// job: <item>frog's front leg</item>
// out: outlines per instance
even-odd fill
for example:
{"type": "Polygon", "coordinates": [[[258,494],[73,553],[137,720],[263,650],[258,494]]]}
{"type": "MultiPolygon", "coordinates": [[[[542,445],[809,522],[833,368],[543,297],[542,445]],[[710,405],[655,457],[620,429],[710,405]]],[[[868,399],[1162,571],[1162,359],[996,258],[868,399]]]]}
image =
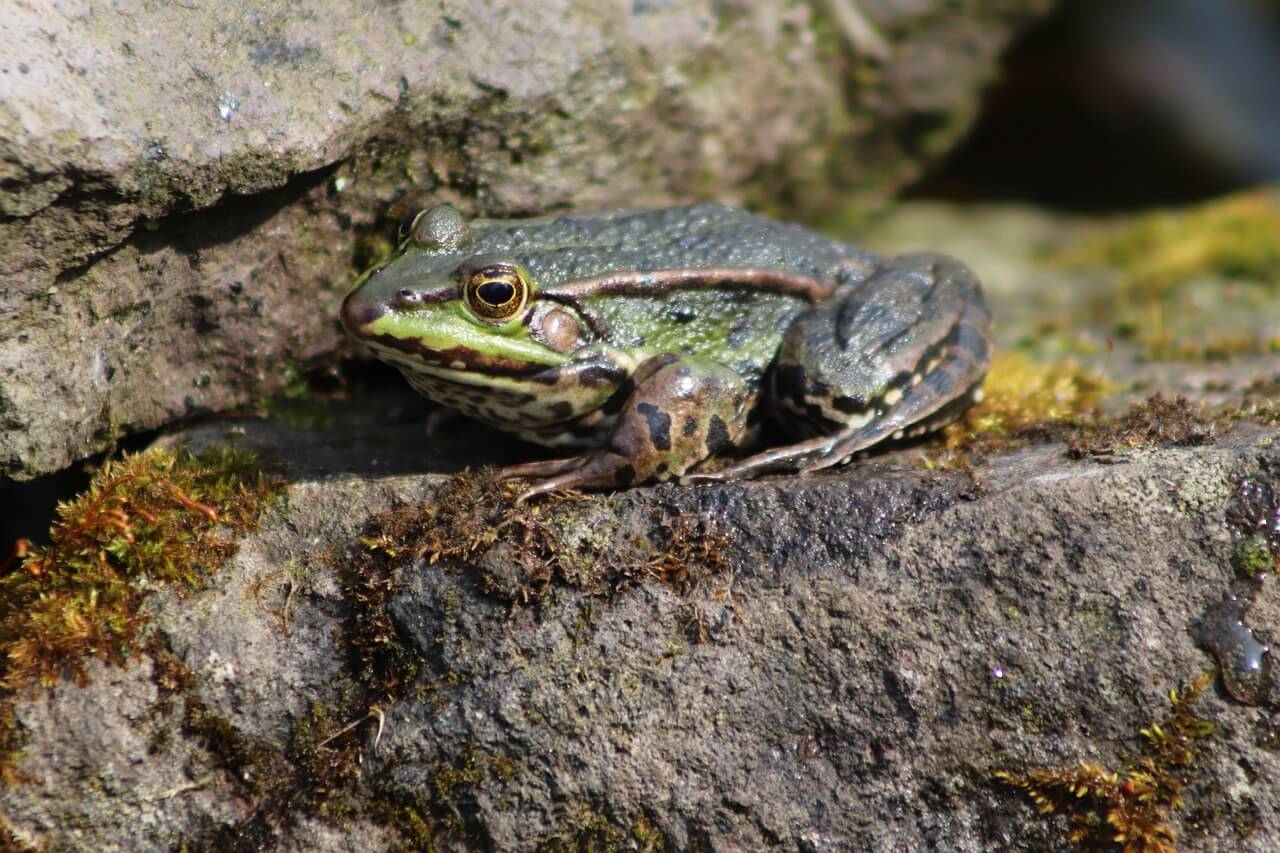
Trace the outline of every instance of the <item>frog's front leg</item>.
{"type": "Polygon", "coordinates": [[[776,470],[815,471],[848,461],[854,454],[885,440],[921,434],[942,426],[978,399],[990,358],[990,316],[977,279],[961,262],[943,255],[921,253],[895,258],[858,284],[798,318],[787,333],[772,375],[768,403],[778,421],[807,438],[794,444],[767,450],[713,473],[694,475],[698,479],[732,479],[776,470]]]}
{"type": "Polygon", "coordinates": [[[564,488],[623,486],[678,477],[697,464],[738,441],[744,433],[752,395],[741,377],[725,366],[701,356],[665,354],[644,361],[630,380],[634,386],[619,412],[606,446],[577,456],[503,468],[501,475],[507,478],[541,479],[520,494],[519,500],[564,488]]]}

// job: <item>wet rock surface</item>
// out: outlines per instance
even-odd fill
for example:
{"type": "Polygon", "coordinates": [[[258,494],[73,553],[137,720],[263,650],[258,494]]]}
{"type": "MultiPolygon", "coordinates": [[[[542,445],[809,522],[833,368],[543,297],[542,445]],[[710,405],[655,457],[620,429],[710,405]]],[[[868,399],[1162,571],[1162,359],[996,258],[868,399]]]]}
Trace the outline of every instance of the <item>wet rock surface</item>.
{"type": "Polygon", "coordinates": [[[340,346],[333,308],[353,277],[382,252],[400,216],[431,201],[454,200],[468,213],[519,215],[575,208],[652,205],[706,196],[810,214],[854,193],[872,205],[920,174],[967,126],[1001,48],[1016,30],[1048,9],[1046,0],[1021,0],[994,10],[981,3],[621,3],[605,16],[596,3],[384,3],[266,2],[248,8],[220,5],[89,4],[61,0],[9,9],[0,64],[0,381],[0,482],[56,471],[136,431],[244,405],[283,386],[294,369],[340,346]]]}
{"type": "MultiPolygon", "coordinates": [[[[25,846],[160,849],[178,844],[316,849],[388,849],[403,843],[511,849],[605,841],[620,847],[1068,849],[1064,824],[1039,817],[1019,792],[994,780],[994,770],[1071,767],[1086,761],[1120,769],[1142,748],[1139,730],[1168,712],[1168,692],[1214,666],[1193,635],[1197,620],[1234,583],[1233,550],[1243,538],[1240,496],[1280,485],[1278,430],[1245,423],[1201,446],[1142,449],[1108,461],[1070,459],[1060,441],[991,456],[964,473],[925,470],[919,448],[882,454],[832,475],[693,487],[665,486],[589,498],[579,506],[601,531],[640,529],[657,518],[696,514],[724,533],[725,564],[688,590],[641,578],[601,595],[559,581],[524,605],[495,594],[481,581],[498,557],[435,561],[402,552],[382,585],[352,579],[368,516],[439,496],[444,478],[378,467],[389,458],[456,470],[456,464],[425,456],[420,425],[371,418],[326,431],[259,423],[214,424],[182,438],[265,447],[292,466],[290,492],[207,590],[185,597],[156,594],[150,651],[127,670],[95,668],[87,685],[26,692],[12,705],[24,750],[15,767],[25,780],[0,792],[0,823],[25,846]],[[391,691],[362,657],[375,614],[405,678],[391,691]]],[[[1204,745],[1170,822],[1187,848],[1264,850],[1280,832],[1275,753],[1265,747],[1269,709],[1237,702],[1215,681],[1194,708],[1219,731],[1204,745]]],[[[470,441],[473,461],[500,461],[521,449],[447,430],[441,441],[470,441]]],[[[1275,618],[1274,587],[1264,584],[1248,616],[1256,628],[1275,618]]]]}

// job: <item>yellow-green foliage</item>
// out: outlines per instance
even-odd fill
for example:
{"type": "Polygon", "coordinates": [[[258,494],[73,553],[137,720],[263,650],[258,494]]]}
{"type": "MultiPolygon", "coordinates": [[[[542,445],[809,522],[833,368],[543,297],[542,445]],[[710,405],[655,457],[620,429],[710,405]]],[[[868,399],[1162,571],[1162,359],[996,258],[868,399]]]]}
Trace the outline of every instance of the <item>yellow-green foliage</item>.
{"type": "Polygon", "coordinates": [[[967,452],[985,453],[1008,448],[1020,442],[1045,440],[1047,428],[1054,425],[1071,426],[1087,422],[1096,416],[1095,405],[1108,389],[1106,382],[1071,362],[1037,363],[1018,351],[1001,351],[996,353],[984,385],[984,399],[944,430],[945,449],[931,458],[931,464],[946,467],[961,464],[967,452]]]}
{"type": "Polygon", "coordinates": [[[983,400],[971,409],[964,420],[962,429],[949,431],[948,438],[965,432],[1009,435],[1027,426],[1052,422],[1076,422],[1091,415],[1096,404],[1107,388],[1104,381],[1071,362],[1037,363],[1018,351],[996,352],[983,388],[983,400]]]}
{"type": "Polygon", "coordinates": [[[174,585],[183,590],[196,588],[235,551],[235,537],[227,534],[253,528],[266,502],[282,491],[283,483],[267,475],[250,455],[230,449],[213,449],[197,457],[187,451],[151,451],[104,463],[83,495],[59,505],[49,544],[31,549],[19,565],[0,578],[0,685],[12,690],[37,681],[52,686],[64,673],[83,681],[87,656],[118,664],[137,650],[132,647],[145,618],[138,610],[142,599],[158,584],[174,585]]]}
{"type": "Polygon", "coordinates": [[[1119,844],[1126,853],[1173,853],[1177,833],[1167,824],[1173,812],[1183,807],[1182,788],[1191,780],[1205,740],[1217,732],[1215,725],[1192,714],[1191,707],[1212,678],[1205,672],[1184,691],[1170,690],[1171,710],[1164,720],[1141,729],[1142,753],[1124,772],[1110,771],[1095,763],[1082,762],[1077,766],[1058,769],[1036,768],[1020,773],[1000,769],[994,777],[1025,792],[1043,815],[1061,811],[1069,817],[1072,828],[1071,840],[1088,849],[1104,848],[1111,844],[1119,844]]]}
{"type": "Polygon", "coordinates": [[[1181,286],[1197,280],[1240,284],[1234,298],[1264,314],[1275,310],[1280,283],[1280,192],[1256,189],[1182,211],[1160,211],[1141,216],[1126,224],[1113,226],[1089,240],[1050,255],[1050,262],[1073,268],[1113,270],[1118,276],[1115,289],[1093,307],[1093,314],[1112,322],[1119,335],[1136,338],[1150,358],[1209,358],[1280,349],[1280,339],[1261,339],[1256,329],[1242,328],[1225,315],[1216,327],[1202,325],[1213,319],[1196,300],[1195,289],[1181,286]]]}
{"type": "Polygon", "coordinates": [[[1280,201],[1274,191],[1257,190],[1238,194],[1183,211],[1159,211],[1139,217],[1127,227],[1109,231],[1056,256],[1059,261],[1076,267],[1101,267],[1119,270],[1124,290],[1154,295],[1175,284],[1208,274],[1261,281],[1272,288],[1280,288],[1280,201]]]}

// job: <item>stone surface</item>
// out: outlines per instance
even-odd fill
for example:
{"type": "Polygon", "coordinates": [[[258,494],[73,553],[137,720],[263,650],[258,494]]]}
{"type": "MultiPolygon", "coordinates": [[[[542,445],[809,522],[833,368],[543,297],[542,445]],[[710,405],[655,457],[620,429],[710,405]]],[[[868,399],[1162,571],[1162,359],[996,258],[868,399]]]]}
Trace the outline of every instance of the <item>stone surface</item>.
{"type": "Polygon", "coordinates": [[[912,179],[964,130],[1001,47],[1018,27],[1047,9],[1048,0],[1020,0],[1003,4],[918,2],[796,4],[780,2],[589,2],[436,4],[425,2],[182,4],[17,1],[6,10],[0,60],[0,457],[0,480],[24,479],[63,468],[133,432],[250,403],[282,386],[294,370],[340,345],[333,309],[351,279],[387,235],[400,215],[428,201],[452,199],[469,212],[516,214],[566,208],[653,204],[697,197],[754,202],[794,213],[824,208],[850,189],[868,205],[912,179]]]}
{"type": "MultiPolygon", "coordinates": [[[[1280,487],[1280,429],[1245,424],[1208,446],[1139,450],[1107,463],[1070,460],[1058,442],[992,456],[965,474],[925,470],[918,448],[883,454],[831,475],[692,487],[666,486],[590,498],[582,507],[606,533],[688,513],[710,520],[725,536],[729,565],[688,592],[643,580],[604,596],[556,583],[538,604],[514,605],[485,591],[475,570],[403,555],[381,612],[418,673],[389,699],[369,692],[352,643],[356,614],[370,615],[343,578],[367,515],[431,498],[442,477],[403,472],[406,457],[428,469],[456,468],[462,444],[474,446],[468,462],[500,461],[514,451],[473,430],[450,431],[427,451],[414,418],[360,420],[350,405],[334,408],[338,427],[325,431],[254,422],[210,425],[187,438],[269,448],[294,467],[289,496],[203,593],[153,596],[155,647],[172,651],[123,670],[94,668],[91,683],[13,697],[25,748],[17,769],[30,780],[0,792],[0,824],[23,843],[60,849],[165,849],[179,844],[328,850],[389,849],[404,843],[516,849],[608,839],[616,846],[817,849],[1068,849],[1062,824],[1039,817],[1018,792],[993,782],[994,770],[1071,767],[1086,760],[1121,769],[1141,740],[1137,730],[1168,712],[1167,692],[1213,665],[1188,630],[1230,585],[1242,482],[1280,487]],[[192,674],[186,687],[160,688],[159,666],[174,670],[171,654],[192,674]]],[[[1188,849],[1268,850],[1280,834],[1279,758],[1256,743],[1267,731],[1266,709],[1240,705],[1213,686],[1195,710],[1219,726],[1172,821],[1188,849]]],[[[1272,577],[1247,617],[1265,640],[1280,607],[1272,577]]]]}

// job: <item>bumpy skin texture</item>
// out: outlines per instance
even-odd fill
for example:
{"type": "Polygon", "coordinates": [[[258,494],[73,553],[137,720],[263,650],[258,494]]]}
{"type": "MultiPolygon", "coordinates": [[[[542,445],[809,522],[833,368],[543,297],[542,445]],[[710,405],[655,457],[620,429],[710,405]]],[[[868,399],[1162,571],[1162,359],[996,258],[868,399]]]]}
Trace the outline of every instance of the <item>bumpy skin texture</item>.
{"type": "Polygon", "coordinates": [[[989,352],[989,316],[975,277],[959,262],[941,255],[911,255],[890,262],[796,226],[781,224],[723,205],[694,206],[505,222],[464,222],[451,208],[436,208],[417,219],[397,255],[365,276],[343,303],[342,319],[349,332],[402,371],[419,392],[481,420],[544,445],[588,448],[584,455],[509,469],[510,475],[544,479],[526,495],[567,486],[609,486],[680,476],[744,438],[757,414],[768,411],[803,441],[759,454],[703,477],[750,476],[768,470],[814,470],[838,463],[883,439],[934,428],[972,400],[985,373],[989,352]]]}

